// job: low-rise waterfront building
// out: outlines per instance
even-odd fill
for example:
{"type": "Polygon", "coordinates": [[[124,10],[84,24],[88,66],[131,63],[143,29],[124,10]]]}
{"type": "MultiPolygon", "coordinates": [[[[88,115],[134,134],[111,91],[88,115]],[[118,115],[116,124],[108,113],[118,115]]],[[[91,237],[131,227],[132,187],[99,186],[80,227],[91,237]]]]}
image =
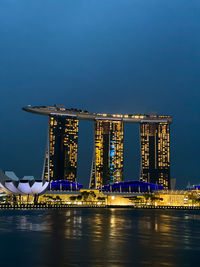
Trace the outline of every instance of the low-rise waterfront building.
{"type": "Polygon", "coordinates": [[[164,191],[159,191],[155,192],[155,196],[159,198],[159,200],[155,202],[156,205],[165,206],[190,206],[194,205],[198,206],[200,202],[199,196],[197,194],[187,190],[162,190],[164,191]]]}
{"type": "Polygon", "coordinates": [[[15,205],[22,205],[26,204],[35,205],[40,204],[54,206],[70,206],[74,207],[79,206],[90,206],[94,207],[117,206],[144,207],[200,207],[200,200],[199,187],[195,186],[187,190],[157,190],[162,188],[162,186],[140,181],[128,181],[116,183],[104,186],[100,189],[83,189],[82,185],[76,182],[63,180],[52,181],[36,180],[31,177],[28,179],[20,179],[12,172],[4,172],[0,169],[0,188],[3,194],[0,197],[0,202],[15,205]]]}

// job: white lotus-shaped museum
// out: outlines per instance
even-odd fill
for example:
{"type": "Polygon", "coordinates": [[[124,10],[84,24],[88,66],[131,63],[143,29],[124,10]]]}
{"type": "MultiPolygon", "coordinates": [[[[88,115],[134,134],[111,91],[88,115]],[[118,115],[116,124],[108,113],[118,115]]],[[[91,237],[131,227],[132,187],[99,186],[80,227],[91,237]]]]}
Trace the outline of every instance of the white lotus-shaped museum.
{"type": "Polygon", "coordinates": [[[48,188],[49,182],[50,181],[44,180],[36,180],[32,179],[28,180],[18,179],[11,171],[12,176],[5,173],[1,170],[0,171],[0,188],[7,193],[20,195],[18,194],[27,195],[37,195],[41,194],[48,188]],[[12,179],[15,177],[17,179],[12,179]]]}

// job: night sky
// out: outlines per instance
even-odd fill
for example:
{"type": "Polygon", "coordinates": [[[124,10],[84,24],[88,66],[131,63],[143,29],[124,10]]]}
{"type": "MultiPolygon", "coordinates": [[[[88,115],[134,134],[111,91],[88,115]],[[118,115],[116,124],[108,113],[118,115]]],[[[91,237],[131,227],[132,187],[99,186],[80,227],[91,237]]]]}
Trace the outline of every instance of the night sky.
{"type": "MultiPolygon", "coordinates": [[[[14,170],[18,176],[31,175],[41,177],[47,132],[47,117],[27,113],[21,110],[21,106],[32,105],[47,105],[62,104],[80,109],[85,109],[91,112],[120,113],[128,114],[137,113],[153,113],[170,115],[174,118],[171,127],[171,176],[177,180],[177,188],[185,187],[190,180],[191,184],[200,183],[200,27],[200,0],[194,0],[48,0],[0,0],[0,119],[1,123],[0,132],[0,167],[4,170],[14,170]]],[[[125,134],[124,179],[138,179],[140,166],[139,143],[139,124],[125,124],[125,134]]],[[[79,134],[78,180],[88,186],[93,148],[93,123],[89,121],[81,121],[79,134]]]]}

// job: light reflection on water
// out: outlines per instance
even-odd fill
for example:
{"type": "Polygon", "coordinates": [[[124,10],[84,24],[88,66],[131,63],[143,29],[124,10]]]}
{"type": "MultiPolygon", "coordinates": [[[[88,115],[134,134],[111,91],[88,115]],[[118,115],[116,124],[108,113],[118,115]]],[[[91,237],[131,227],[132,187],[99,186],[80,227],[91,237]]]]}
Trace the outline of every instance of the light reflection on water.
{"type": "Polygon", "coordinates": [[[56,210],[41,211],[1,211],[0,216],[0,249],[2,257],[1,262],[6,266],[11,266],[17,261],[22,266],[110,266],[116,267],[121,266],[191,266],[195,261],[198,256],[200,249],[200,213],[197,211],[178,211],[115,209],[69,209],[60,211],[56,210]],[[9,257],[10,250],[13,257],[9,257]]]}

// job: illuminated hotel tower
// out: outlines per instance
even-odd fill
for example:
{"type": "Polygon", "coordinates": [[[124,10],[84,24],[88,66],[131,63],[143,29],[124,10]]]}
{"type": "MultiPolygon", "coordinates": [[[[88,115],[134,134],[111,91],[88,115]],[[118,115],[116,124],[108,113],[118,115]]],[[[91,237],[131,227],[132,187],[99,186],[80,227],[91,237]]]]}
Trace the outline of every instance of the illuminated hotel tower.
{"type": "Polygon", "coordinates": [[[95,120],[94,125],[95,138],[94,143],[94,150],[92,166],[91,172],[90,183],[90,188],[99,188],[104,185],[111,183],[123,181],[123,122],[121,121],[97,120],[95,120]]]}
{"type": "Polygon", "coordinates": [[[154,183],[159,185],[163,185],[164,189],[170,188],[170,144],[169,140],[170,132],[170,124],[161,122],[157,123],[153,122],[145,122],[140,124],[141,146],[141,175],[140,180],[147,182],[154,183]]]}
{"type": "Polygon", "coordinates": [[[75,117],[55,115],[49,115],[49,125],[48,129],[49,129],[47,149],[43,173],[44,178],[48,178],[52,181],[53,180],[62,180],[62,179],[76,182],[77,166],[77,157],[78,135],[78,128],[79,122],[75,117]]]}

